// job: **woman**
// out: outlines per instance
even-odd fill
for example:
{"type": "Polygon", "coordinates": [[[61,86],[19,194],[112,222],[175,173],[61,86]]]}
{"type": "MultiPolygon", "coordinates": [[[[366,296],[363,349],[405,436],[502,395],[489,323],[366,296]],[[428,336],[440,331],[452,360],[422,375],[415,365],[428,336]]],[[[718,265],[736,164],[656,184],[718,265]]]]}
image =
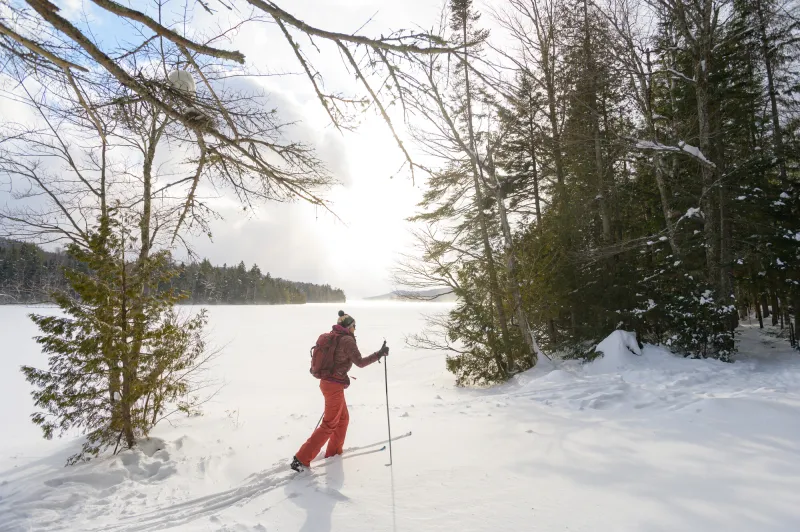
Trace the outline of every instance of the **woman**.
{"type": "Polygon", "coordinates": [[[349,416],[343,391],[350,385],[348,373],[354,363],[361,369],[379,360],[381,356],[388,356],[389,348],[385,345],[378,351],[367,357],[362,357],[358,349],[354,335],[356,324],[354,318],[340,310],[337,324],[333,326],[332,332],[336,337],[337,344],[334,352],[332,374],[320,380],[320,386],[325,402],[325,407],[322,422],[292,459],[291,468],[297,471],[302,471],[304,467],[309,467],[311,461],[319,452],[327,441],[326,458],[341,454],[349,421],[349,416]]]}

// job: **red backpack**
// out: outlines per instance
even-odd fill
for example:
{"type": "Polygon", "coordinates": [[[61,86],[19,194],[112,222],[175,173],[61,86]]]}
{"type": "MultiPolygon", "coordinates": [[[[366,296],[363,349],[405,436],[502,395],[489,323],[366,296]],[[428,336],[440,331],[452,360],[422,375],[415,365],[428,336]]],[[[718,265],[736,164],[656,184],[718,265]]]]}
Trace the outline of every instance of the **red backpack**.
{"type": "Polygon", "coordinates": [[[310,349],[311,359],[310,373],[318,379],[329,377],[333,374],[334,364],[334,354],[339,342],[340,335],[331,332],[320,334],[315,346],[310,349]]]}

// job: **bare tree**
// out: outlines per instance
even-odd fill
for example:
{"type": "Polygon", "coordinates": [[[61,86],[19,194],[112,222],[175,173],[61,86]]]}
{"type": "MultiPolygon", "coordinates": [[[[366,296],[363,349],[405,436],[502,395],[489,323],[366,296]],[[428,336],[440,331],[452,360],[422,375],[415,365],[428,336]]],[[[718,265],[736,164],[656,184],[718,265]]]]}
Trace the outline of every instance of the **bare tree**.
{"type": "Polygon", "coordinates": [[[260,0],[209,1],[196,0],[194,5],[213,13],[215,9],[237,9],[251,13],[233,27],[210,37],[187,34],[182,20],[166,21],[161,17],[166,0],[153,0],[134,10],[112,0],[91,0],[106,15],[133,26],[142,37],[125,51],[110,50],[61,14],[59,8],[47,0],[32,0],[20,2],[3,1],[7,15],[0,19],[0,56],[5,58],[4,65],[12,65],[49,78],[64,76],[68,73],[80,81],[96,85],[101,84],[94,72],[106,74],[128,93],[128,98],[137,98],[147,102],[189,131],[202,133],[206,152],[228,164],[237,164],[295,196],[319,204],[323,203],[305,183],[298,181],[296,175],[278,171],[270,162],[273,156],[283,157],[283,148],[253,137],[251,131],[241,130],[219,98],[203,66],[215,60],[218,68],[230,68],[245,63],[244,55],[237,51],[220,48],[217,43],[226,39],[242,24],[272,22],[278,26],[333,124],[340,129],[352,127],[347,108],[369,102],[375,106],[392,133],[413,174],[415,166],[397,133],[387,109],[389,100],[404,99],[399,70],[414,56],[452,52],[443,40],[432,34],[401,30],[378,38],[327,31],[300,20],[275,2],[260,0]],[[206,94],[201,106],[192,98],[172,90],[166,77],[139,72],[129,60],[132,53],[151,46],[162,46],[165,42],[182,52],[188,65],[201,80],[206,94]],[[340,52],[346,68],[354,73],[364,92],[364,97],[345,97],[325,91],[322,77],[311,56],[301,49],[297,37],[309,39],[315,48],[317,41],[329,43],[340,52]],[[201,121],[195,111],[202,110],[201,121]]]}
{"type": "Polygon", "coordinates": [[[507,10],[497,10],[494,15],[499,24],[508,31],[512,38],[518,42],[521,49],[518,57],[501,52],[527,75],[544,94],[546,104],[543,112],[549,126],[548,142],[554,165],[554,170],[558,191],[563,189],[565,176],[561,135],[563,127],[562,92],[559,81],[559,73],[562,68],[562,63],[558,17],[561,6],[560,0],[509,0],[507,10]]]}
{"type": "MultiPolygon", "coordinates": [[[[650,145],[657,148],[663,146],[665,142],[657,123],[660,118],[654,110],[654,92],[658,77],[666,76],[672,85],[675,74],[668,68],[654,72],[652,44],[653,36],[647,32],[651,30],[642,19],[650,14],[646,5],[636,0],[612,0],[605,4],[598,6],[597,12],[603,15],[618,37],[611,44],[617,58],[625,67],[632,91],[632,99],[642,117],[650,145]]],[[[655,149],[653,153],[653,164],[665,223],[672,252],[677,258],[682,256],[673,220],[673,211],[668,183],[674,181],[675,173],[677,169],[677,159],[673,157],[673,161],[671,165],[663,150],[655,149]]]]}

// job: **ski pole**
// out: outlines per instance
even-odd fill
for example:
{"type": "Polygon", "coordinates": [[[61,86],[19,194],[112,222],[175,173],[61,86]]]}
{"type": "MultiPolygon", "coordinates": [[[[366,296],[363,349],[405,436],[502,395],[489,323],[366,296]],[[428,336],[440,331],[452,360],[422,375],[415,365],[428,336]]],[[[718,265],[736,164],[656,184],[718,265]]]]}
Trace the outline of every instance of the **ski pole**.
{"type": "Polygon", "coordinates": [[[324,414],[324,411],[320,418],[315,428],[315,430],[318,428],[323,418],[324,414]]]}
{"type": "MultiPolygon", "coordinates": [[[[392,464],[392,447],[391,430],[389,410],[388,385],[388,359],[384,364],[385,382],[386,404],[387,418],[387,422],[389,441],[390,461],[388,465],[391,466],[392,464]]],[[[384,340],[384,347],[386,344],[386,340],[384,340]]]]}

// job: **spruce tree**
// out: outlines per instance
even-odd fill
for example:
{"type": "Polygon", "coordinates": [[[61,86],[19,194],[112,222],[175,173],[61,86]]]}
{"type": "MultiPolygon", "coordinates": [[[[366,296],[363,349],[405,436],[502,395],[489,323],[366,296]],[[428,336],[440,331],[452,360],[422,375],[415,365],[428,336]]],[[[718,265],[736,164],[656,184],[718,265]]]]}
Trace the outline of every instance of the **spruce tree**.
{"type": "Polygon", "coordinates": [[[159,290],[157,286],[175,274],[166,251],[154,253],[135,269],[125,255],[131,251],[132,238],[120,221],[110,218],[102,221],[96,231],[88,236],[87,247],[71,244],[66,253],[85,268],[68,270],[65,274],[71,291],[58,291],[52,296],[63,314],[54,316],[30,315],[43,334],[35,338],[49,356],[47,370],[23,365],[22,372],[35,389],[32,395],[38,411],[32,415],[33,422],[40,426],[46,439],[77,429],[87,436],[81,451],[69,458],[68,463],[87,460],[114,444],[118,448],[131,448],[165,417],[176,412],[194,415],[201,399],[195,392],[205,365],[211,359],[202,336],[207,317],[203,311],[191,318],[182,318],[174,308],[181,296],[171,290],[159,290]],[[140,341],[134,341],[135,308],[139,308],[145,317],[140,341]]]}

